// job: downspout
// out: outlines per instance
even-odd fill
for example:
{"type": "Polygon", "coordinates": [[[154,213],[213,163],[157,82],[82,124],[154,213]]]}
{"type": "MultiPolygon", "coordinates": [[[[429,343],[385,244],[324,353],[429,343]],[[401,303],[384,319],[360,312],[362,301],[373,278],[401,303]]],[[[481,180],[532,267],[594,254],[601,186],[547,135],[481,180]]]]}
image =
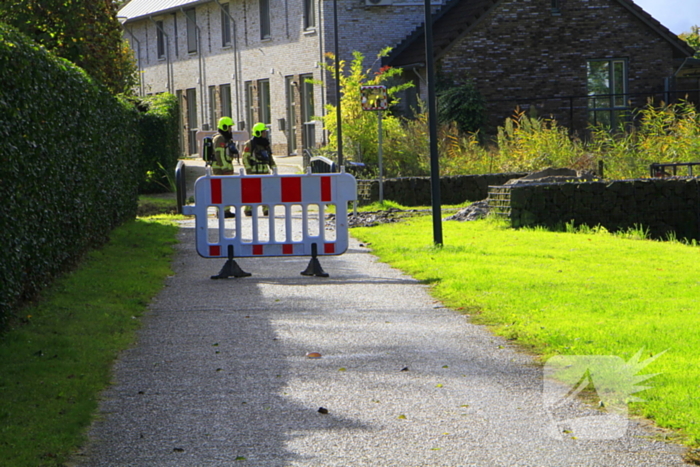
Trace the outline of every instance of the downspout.
{"type": "Polygon", "coordinates": [[[156,21],[153,20],[152,16],[148,16],[149,19],[156,27],[166,38],[166,60],[167,82],[167,88],[169,93],[173,93],[172,85],[171,64],[170,55],[169,48],[170,50],[169,43],[169,36],[164,30],[164,29],[159,27],[156,21]]]}
{"type": "MultiPolygon", "coordinates": [[[[319,32],[318,30],[319,44],[319,59],[318,66],[322,69],[321,76],[322,89],[321,96],[321,105],[322,111],[325,117],[326,111],[326,74],[327,72],[324,66],[325,62],[324,43],[325,25],[325,21],[322,20],[323,6],[324,1],[318,1],[318,24],[319,32]]],[[[327,132],[324,128],[322,132],[323,136],[322,144],[325,146],[328,142],[327,137],[327,132]]]]}
{"type": "Polygon", "coordinates": [[[131,36],[132,40],[136,42],[137,46],[137,65],[139,84],[139,94],[142,98],[144,94],[143,79],[142,67],[141,54],[141,49],[140,42],[135,36],[130,28],[123,24],[124,30],[131,36]]]}
{"type": "Polygon", "coordinates": [[[205,82],[203,71],[203,50],[201,44],[201,32],[199,27],[196,22],[190,19],[184,9],[180,6],[180,10],[188,20],[191,20],[195,27],[196,33],[197,49],[198,61],[199,75],[198,82],[200,90],[200,114],[202,125],[209,120],[205,120],[205,114],[208,115],[209,113],[205,111],[204,91],[205,87],[205,82]]]}
{"type": "Polygon", "coordinates": [[[229,18],[232,24],[233,28],[233,39],[234,59],[235,81],[236,114],[236,124],[241,121],[240,112],[240,83],[241,83],[239,71],[239,64],[238,57],[239,51],[237,45],[237,33],[235,20],[231,14],[225,10],[218,0],[215,0],[215,3],[220,7],[221,11],[225,13],[229,18]]]}

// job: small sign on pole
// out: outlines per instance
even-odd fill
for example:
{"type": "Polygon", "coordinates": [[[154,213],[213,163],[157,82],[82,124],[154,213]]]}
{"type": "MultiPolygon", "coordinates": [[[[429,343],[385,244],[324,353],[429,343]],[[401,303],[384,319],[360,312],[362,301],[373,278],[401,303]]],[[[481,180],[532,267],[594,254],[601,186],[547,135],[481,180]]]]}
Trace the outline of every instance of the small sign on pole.
{"type": "Polygon", "coordinates": [[[379,183],[379,202],[383,204],[383,181],[382,152],[382,111],[388,110],[388,98],[386,86],[380,85],[370,85],[366,86],[361,86],[361,104],[364,111],[378,111],[378,153],[379,183]]]}
{"type": "Polygon", "coordinates": [[[361,86],[361,103],[363,110],[374,111],[388,110],[388,98],[386,86],[382,85],[368,85],[366,86],[361,86]]]}

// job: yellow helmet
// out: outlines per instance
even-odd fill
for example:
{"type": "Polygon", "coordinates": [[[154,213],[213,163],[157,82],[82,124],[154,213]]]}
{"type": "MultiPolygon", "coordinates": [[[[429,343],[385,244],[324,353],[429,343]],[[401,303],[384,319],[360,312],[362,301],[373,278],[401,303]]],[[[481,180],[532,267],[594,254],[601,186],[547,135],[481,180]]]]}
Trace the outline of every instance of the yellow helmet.
{"type": "Polygon", "coordinates": [[[263,123],[259,122],[254,125],[252,129],[252,133],[254,137],[261,137],[264,131],[267,131],[267,126],[263,123]]]}
{"type": "Polygon", "coordinates": [[[222,130],[223,131],[228,131],[233,125],[233,120],[229,117],[224,116],[219,119],[218,124],[218,129],[222,130]]]}

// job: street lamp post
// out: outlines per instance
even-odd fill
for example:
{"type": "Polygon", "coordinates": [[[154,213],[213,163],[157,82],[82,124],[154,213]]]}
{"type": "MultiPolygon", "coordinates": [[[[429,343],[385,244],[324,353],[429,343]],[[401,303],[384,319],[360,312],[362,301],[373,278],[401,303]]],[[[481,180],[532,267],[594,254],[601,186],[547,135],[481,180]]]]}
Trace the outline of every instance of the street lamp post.
{"type": "Polygon", "coordinates": [[[339,52],[338,15],[337,4],[337,0],[333,0],[334,10],[334,43],[335,65],[335,72],[336,78],[335,87],[335,91],[337,103],[336,109],[337,131],[338,165],[339,167],[343,165],[342,130],[341,106],[340,83],[339,52]]]}
{"type": "Polygon", "coordinates": [[[431,194],[432,208],[434,245],[443,246],[441,216],[440,183],[438,154],[437,145],[437,116],[435,90],[435,76],[433,50],[431,0],[425,0],[425,44],[426,66],[428,89],[428,97],[430,152],[431,182],[431,194]]]}

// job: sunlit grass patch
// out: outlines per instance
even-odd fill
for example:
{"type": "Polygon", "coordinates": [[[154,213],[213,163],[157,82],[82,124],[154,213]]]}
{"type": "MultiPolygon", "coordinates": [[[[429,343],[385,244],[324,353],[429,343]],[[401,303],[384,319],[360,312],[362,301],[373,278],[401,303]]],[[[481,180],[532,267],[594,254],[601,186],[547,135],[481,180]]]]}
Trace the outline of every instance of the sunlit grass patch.
{"type": "Polygon", "coordinates": [[[431,216],[411,218],[399,224],[353,229],[352,234],[369,245],[382,260],[432,285],[432,293],[450,307],[470,313],[474,322],[491,326],[495,332],[546,358],[553,355],[615,355],[627,360],[642,348],[647,356],[668,351],[648,368],[649,373],[661,373],[651,381],[652,388],[639,394],[646,402],[632,404],[633,411],[655,420],[659,425],[680,430],[691,444],[700,444],[700,398],[700,332],[700,249],[679,243],[644,240],[643,227],[620,236],[594,229],[572,232],[550,232],[543,229],[510,230],[505,223],[490,221],[462,222],[442,222],[444,247],[433,246],[431,216]]]}

